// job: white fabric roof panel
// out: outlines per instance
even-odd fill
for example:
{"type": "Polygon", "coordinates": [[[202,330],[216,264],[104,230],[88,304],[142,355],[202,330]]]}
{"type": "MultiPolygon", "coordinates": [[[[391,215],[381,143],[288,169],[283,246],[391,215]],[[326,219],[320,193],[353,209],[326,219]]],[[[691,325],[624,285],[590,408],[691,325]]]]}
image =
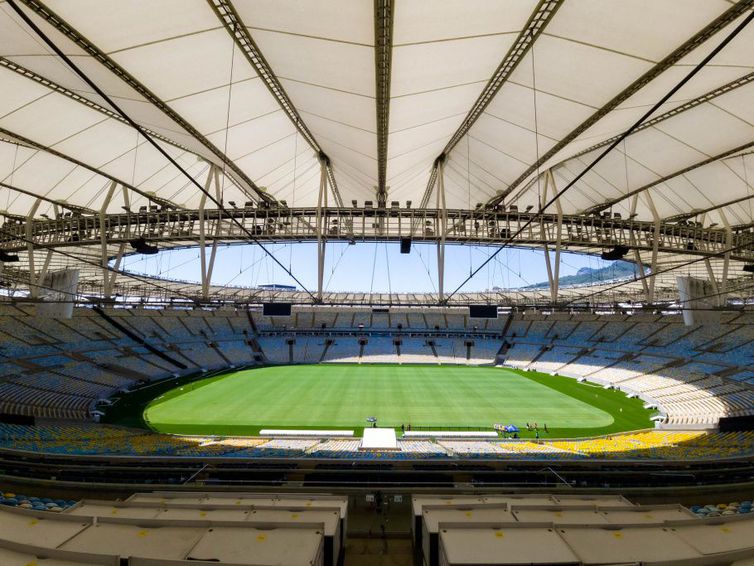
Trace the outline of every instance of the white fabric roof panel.
{"type": "Polygon", "coordinates": [[[233,127],[239,124],[279,111],[279,107],[258,78],[250,78],[245,80],[235,81],[230,88],[227,83],[221,86],[183,97],[180,97],[170,101],[170,106],[184,117],[191,119],[192,125],[205,135],[217,132],[223,132],[227,126],[233,127]]]}
{"type": "MultiPolygon", "coordinates": [[[[205,158],[218,163],[218,158],[199,141],[195,139],[162,112],[155,112],[153,105],[145,100],[128,85],[102,65],[87,55],[74,56],[75,63],[103,90],[117,100],[137,100],[137,104],[130,103],[128,111],[131,117],[143,125],[155,129],[189,148],[205,158]],[[140,110],[147,112],[149,123],[144,120],[140,110]]],[[[81,50],[44,21],[32,13],[31,18],[67,53],[82,54],[81,50]]],[[[91,89],[77,77],[73,76],[72,71],[65,70],[55,79],[64,86],[83,93],[87,98],[100,102],[98,97],[93,97],[86,92],[91,89]]],[[[56,58],[45,56],[37,58],[36,64],[32,67],[17,57],[12,59],[26,65],[36,72],[45,76],[45,72],[52,66],[65,68],[65,64],[56,58]]],[[[151,67],[147,63],[147,68],[160,68],[159,62],[163,52],[145,54],[146,59],[151,61],[151,67]]],[[[225,41],[230,55],[232,47],[229,35],[217,35],[219,41],[225,41]]],[[[209,22],[215,25],[216,18],[208,8],[205,12],[209,22]]],[[[186,64],[191,68],[192,60],[184,60],[183,75],[186,75],[186,64]]],[[[37,53],[47,53],[47,47],[37,46],[37,53]]],[[[109,26],[116,28],[119,23],[113,19],[109,26]]],[[[154,90],[155,85],[146,84],[147,87],[154,90]]],[[[149,13],[143,13],[143,17],[148,17],[149,13]]],[[[168,76],[173,85],[173,77],[168,76]]]]}
{"type": "Polygon", "coordinates": [[[198,31],[191,35],[137,47],[111,54],[111,58],[139,80],[165,102],[229,84],[232,75],[234,81],[240,81],[256,76],[239,51],[233,47],[233,40],[223,28],[207,31],[198,31]]]}
{"type": "Polygon", "coordinates": [[[707,104],[697,107],[693,112],[683,113],[672,119],[667,120],[653,127],[681,143],[687,144],[708,156],[712,156],[734,148],[754,140],[754,126],[738,118],[734,115],[711,104],[707,104]]]}
{"type": "MultiPolygon", "coordinates": [[[[626,50],[616,43],[609,45],[610,40],[618,42],[627,29],[631,32],[637,45],[647,46],[647,42],[636,40],[651,32],[665,43],[669,39],[668,34],[656,34],[652,22],[664,20],[655,10],[667,10],[670,4],[659,2],[640,10],[636,6],[647,3],[601,3],[599,8],[592,6],[590,2],[578,3],[566,2],[545,32],[546,37],[540,39],[534,46],[536,84],[538,89],[537,111],[538,131],[547,131],[551,120],[541,110],[541,92],[553,93],[549,83],[553,81],[552,68],[555,60],[546,59],[550,54],[546,48],[550,35],[577,37],[586,44],[598,44],[603,48],[576,55],[578,48],[564,46],[552,56],[561,57],[562,65],[554,65],[562,70],[568,67],[568,61],[576,61],[593,74],[593,79],[579,77],[575,84],[561,77],[554,81],[559,90],[553,92],[568,99],[578,95],[578,88],[592,95],[597,91],[593,84],[595,80],[600,81],[600,88],[605,86],[603,78],[608,75],[618,81],[605,91],[601,100],[580,100],[598,108],[622,89],[619,80],[623,80],[625,86],[638,76],[642,67],[637,67],[633,73],[629,72],[630,66],[624,67],[618,73],[619,66],[610,71],[599,66],[599,61],[611,67],[619,63],[626,50]],[[632,18],[644,21],[642,26],[627,26],[625,12],[627,6],[636,11],[632,18]],[[592,22],[596,19],[600,21],[600,26],[590,25],[596,31],[583,35],[585,27],[584,22],[592,22]],[[564,92],[563,85],[578,85],[573,93],[564,92]],[[584,9],[587,17],[575,17],[575,11],[584,9]],[[615,33],[611,31],[616,24],[620,25],[621,33],[615,33]],[[600,19],[603,6],[608,9],[600,19]],[[616,59],[616,52],[620,52],[620,57],[616,59]],[[598,41],[595,34],[601,37],[598,41]]],[[[580,150],[609,137],[620,133],[645,111],[647,106],[654,103],[689,71],[689,67],[671,68],[666,72],[674,74],[669,80],[663,74],[598,122],[544,165],[543,169],[580,150]],[[644,96],[645,91],[653,90],[651,95],[644,96]]],[[[704,70],[674,97],[676,104],[669,103],[666,107],[672,107],[743,75],[750,70],[744,67],[732,69],[716,65],[704,70]]],[[[724,3],[705,3],[704,7],[678,18],[674,18],[674,34],[679,30],[675,26],[676,20],[690,27],[684,31],[687,39],[705,23],[705,12],[710,20],[715,17],[726,7],[724,3]]],[[[678,169],[688,163],[689,152],[663,147],[659,148],[661,159],[678,169]]],[[[531,61],[524,61],[514,74],[515,81],[531,85],[531,61]]],[[[678,45],[677,41],[668,43],[664,53],[654,46],[653,60],[666,55],[678,45]]],[[[490,106],[489,113],[506,98],[500,95],[506,90],[505,86],[490,106]]],[[[658,150],[657,146],[643,148],[648,157],[656,158],[658,150]]],[[[688,142],[682,137],[677,140],[669,136],[665,142],[672,146],[688,142]]],[[[710,126],[696,129],[692,126],[686,133],[703,134],[710,126]]],[[[698,144],[702,152],[714,144],[710,141],[698,144]]],[[[589,160],[582,160],[576,168],[574,175],[587,164],[589,160]]],[[[738,124],[734,129],[736,136],[746,135],[738,124]]],[[[625,163],[613,160],[619,166],[625,178],[625,163]]],[[[555,114],[565,120],[567,126],[568,113],[562,112],[555,114]]],[[[583,121],[583,116],[573,122],[572,128],[583,121]]],[[[481,119],[472,130],[472,136],[482,123],[481,119]]],[[[490,142],[490,138],[480,135],[480,139],[490,142]]],[[[531,108],[533,104],[533,94],[527,107],[531,108]]],[[[628,141],[629,149],[634,142],[633,137],[628,141]]],[[[540,155],[547,148],[540,148],[540,155]]],[[[651,54],[645,53],[641,57],[646,57],[651,54]]],[[[671,8],[677,11],[677,4],[671,8]]],[[[631,175],[632,179],[637,179],[636,175],[631,175]]],[[[716,131],[726,132],[724,128],[716,131]]],[[[732,143],[727,149],[736,145],[732,143]]]]}
{"type": "MultiPolygon", "coordinates": [[[[355,170],[366,182],[366,187],[351,196],[359,198],[372,194],[372,188],[376,183],[375,95],[373,9],[372,2],[340,2],[283,2],[235,3],[239,15],[301,115],[313,135],[335,165],[340,160],[348,169],[355,170]]],[[[338,181],[341,190],[350,184],[338,181]]]]}
{"type": "MultiPolygon", "coordinates": [[[[752,86],[745,86],[736,91],[723,95],[714,101],[676,115],[650,128],[632,135],[611,154],[605,157],[592,173],[587,174],[584,180],[591,179],[590,191],[594,191],[594,177],[599,174],[605,182],[600,194],[615,198],[626,191],[627,187],[636,188],[662,177],[704,161],[711,156],[723,153],[741,145],[754,141],[754,131],[749,123],[716,106],[715,102],[723,102],[729,96],[743,97],[747,91],[751,94],[752,86]],[[626,159],[622,154],[624,147],[627,152],[626,159]]],[[[729,182],[722,183],[718,181],[712,184],[701,183],[700,187],[715,187],[708,198],[713,199],[719,196],[722,191],[732,199],[734,192],[729,182]]],[[[575,167],[574,175],[597,154],[597,150],[577,160],[581,167],[575,167]]],[[[718,164],[713,163],[687,174],[702,172],[718,164]]],[[[681,198],[673,201],[676,206],[683,202],[681,198]]],[[[712,199],[704,208],[713,204],[712,199]]]]}
{"type": "Polygon", "coordinates": [[[38,99],[5,115],[0,121],[0,126],[15,133],[20,134],[46,146],[52,146],[95,125],[110,120],[105,116],[91,110],[84,106],[73,102],[56,93],[38,99]],[[39,118],[44,115],[44,119],[39,118]]]}
{"type": "Polygon", "coordinates": [[[429,173],[427,163],[431,164],[457,128],[524,26],[534,6],[535,2],[478,2],[472,11],[469,4],[457,1],[437,3],[430,12],[421,2],[412,1],[396,6],[391,75],[391,113],[389,131],[387,178],[391,187],[404,185],[406,177],[411,179],[412,190],[419,199],[429,173]],[[418,180],[414,171],[423,165],[427,173],[418,180]]]}
{"type": "Polygon", "coordinates": [[[126,2],[90,0],[49,0],[44,3],[66,21],[73,23],[79,32],[107,53],[128,49],[134,46],[152,44],[172,38],[190,35],[196,32],[198,26],[204,25],[204,29],[221,27],[218,21],[212,19],[212,11],[205,0],[161,0],[157,2],[150,0],[130,0],[126,2]]]}
{"type": "Polygon", "coordinates": [[[331,89],[363,96],[372,96],[374,92],[374,52],[371,45],[360,45],[265,31],[255,30],[254,37],[265,56],[281,78],[322,86],[331,89]]]}
{"type": "MultiPolygon", "coordinates": [[[[208,165],[198,158],[223,166],[216,153],[226,153],[238,169],[274,197],[302,206],[316,203],[320,167],[315,155],[206,0],[43,0],[44,5],[136,79],[201,135],[193,135],[28,7],[16,0],[42,31],[137,122],[180,146],[158,142],[203,184],[208,165]]],[[[736,3],[719,0],[689,0],[681,6],[674,0],[564,0],[535,43],[446,161],[448,207],[471,207],[504,190],[543,155],[633,82],[736,3]]],[[[388,200],[420,202],[435,160],[459,126],[538,6],[537,0],[403,0],[394,4],[387,165],[388,200]]],[[[311,134],[329,157],[344,202],[374,200],[378,163],[376,112],[374,3],[368,0],[232,0],[236,12],[311,134]]],[[[199,203],[200,191],[128,125],[0,65],[0,126],[145,191],[189,207],[199,203]]],[[[567,213],[584,210],[738,146],[754,141],[754,86],[748,84],[632,135],[578,183],[562,201],[567,213]]],[[[741,21],[743,14],[618,105],[539,168],[555,166],[558,188],[577,176],[601,149],[573,159],[575,153],[619,134],[672,87],[741,21]]],[[[110,183],[106,177],[49,154],[0,143],[0,179],[32,192],[96,209],[110,183]]],[[[662,216],[706,208],[747,196],[752,180],[732,161],[703,166],[648,190],[662,216]]],[[[107,109],[109,105],[44,44],[4,1],[0,1],[0,55],[107,109]]],[[[754,27],[749,27],[655,114],[660,114],[754,71],[754,27]]],[[[537,203],[537,185],[528,178],[506,200],[523,206],[537,203]]],[[[15,194],[5,199],[11,212],[23,214],[31,198],[15,194]]],[[[234,181],[224,177],[225,200],[248,200],[234,181]]],[[[731,218],[749,222],[748,203],[730,205],[731,218]]],[[[652,217],[643,197],[636,208],[640,218],[652,217]]],[[[628,211],[630,199],[622,199],[615,208],[628,211]]]]}
{"type": "MultiPolygon", "coordinates": [[[[534,77],[532,77],[531,52],[525,61],[513,73],[512,79],[531,88],[534,80],[537,88],[552,95],[596,108],[601,107],[623,88],[651,68],[652,63],[619,53],[582,44],[577,41],[550,36],[545,33],[534,45],[534,77]]],[[[558,20],[556,15],[553,23],[558,20]]]]}
{"type": "Polygon", "coordinates": [[[345,43],[373,45],[373,3],[369,0],[309,0],[305,1],[295,0],[255,0],[251,2],[237,2],[233,4],[244,22],[252,31],[252,35],[256,36],[256,30],[276,31],[285,34],[330,40],[345,43]]]}
{"type": "Polygon", "coordinates": [[[653,62],[657,62],[668,54],[668,46],[680,45],[697,30],[703,27],[730,7],[730,3],[723,0],[685,0],[681,6],[676,0],[580,0],[576,2],[565,2],[545,32],[549,35],[564,37],[593,46],[653,62]]]}
{"type": "Polygon", "coordinates": [[[434,3],[429,9],[424,0],[403,0],[395,6],[394,45],[417,43],[427,43],[457,39],[461,37],[477,37],[519,32],[536,6],[535,0],[446,0],[434,3]]]}
{"type": "MultiPolygon", "coordinates": [[[[594,111],[592,107],[551,94],[538,88],[536,95],[536,116],[534,104],[534,92],[532,88],[508,80],[484,112],[495,117],[509,122],[532,132],[537,131],[542,135],[557,140],[561,139],[572,129],[574,121],[582,121],[589,117],[594,111]]],[[[526,66],[530,61],[524,60],[521,65],[526,66]]],[[[531,66],[528,71],[531,75],[531,66]]]]}
{"type": "Polygon", "coordinates": [[[51,94],[50,89],[41,85],[31,84],[29,80],[7,69],[0,67],[0,83],[3,87],[0,91],[0,108],[2,108],[2,113],[0,117],[4,117],[12,113],[26,105],[51,94]]]}

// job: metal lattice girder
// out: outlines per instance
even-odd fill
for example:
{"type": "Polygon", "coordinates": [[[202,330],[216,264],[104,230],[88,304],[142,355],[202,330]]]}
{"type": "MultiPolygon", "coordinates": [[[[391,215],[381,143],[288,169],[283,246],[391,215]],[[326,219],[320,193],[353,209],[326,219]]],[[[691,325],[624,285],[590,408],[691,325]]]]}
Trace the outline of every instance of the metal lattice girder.
{"type": "Polygon", "coordinates": [[[387,200],[387,192],[386,181],[388,150],[390,93],[392,53],[393,13],[393,0],[374,0],[375,42],[375,60],[376,110],[378,165],[378,179],[377,196],[378,206],[384,207],[387,200]]]}
{"type": "Polygon", "coordinates": [[[529,20],[485,87],[477,99],[462,123],[445,146],[443,153],[447,155],[471,128],[484,111],[501,88],[505,83],[563,3],[563,0],[541,0],[529,20]]]}
{"type": "MultiPolygon", "coordinates": [[[[675,214],[672,216],[668,216],[663,219],[666,222],[682,222],[696,216],[700,216],[716,210],[721,210],[748,200],[754,200],[754,195],[749,194],[743,197],[739,197],[704,208],[697,208],[681,214],[675,214]]],[[[751,223],[747,223],[741,226],[736,226],[736,228],[741,228],[750,227],[751,223]]]]}
{"type": "Polygon", "coordinates": [[[722,14],[642,75],[595,112],[565,136],[533,163],[503,191],[489,200],[486,204],[491,207],[498,205],[522,183],[554,156],[584,132],[679,61],[684,57],[702,45],[717,33],[750,9],[754,3],[754,0],[740,0],[722,14]]]}
{"type": "Polygon", "coordinates": [[[162,112],[200,143],[226,168],[226,172],[243,191],[250,197],[256,198],[272,203],[275,199],[262,190],[231,160],[217,147],[167,104],[107,55],[80,34],[59,16],[38,0],[18,0],[84,51],[91,57],[106,68],[151,104],[162,112]]]}
{"type": "MultiPolygon", "coordinates": [[[[564,0],[541,0],[518,37],[501,62],[459,127],[452,136],[444,148],[442,155],[447,155],[468,132],[484,111],[511,75],[562,4],[564,0]]],[[[422,206],[425,206],[436,181],[437,160],[436,160],[422,200],[422,206]]]]}
{"type": "MultiPolygon", "coordinates": [[[[114,181],[154,203],[160,206],[176,209],[183,208],[170,200],[159,197],[151,192],[145,191],[131,184],[109,174],[105,172],[57,150],[43,145],[0,127],[0,137],[7,139],[8,143],[15,143],[40,151],[45,152],[83,168],[88,170],[109,180],[114,181]]],[[[66,205],[67,208],[71,208],[71,205],[66,205]]]]}
{"type": "MultiPolygon", "coordinates": [[[[119,114],[65,87],[22,66],[17,63],[0,56],[0,66],[15,72],[33,81],[86,106],[122,123],[130,127],[132,125],[119,114]]],[[[195,153],[185,146],[159,133],[147,128],[142,129],[152,137],[177,148],[190,153],[195,153]]]]}
{"type": "Polygon", "coordinates": [[[77,213],[90,214],[96,213],[93,209],[86,207],[71,204],[64,201],[47,197],[22,188],[17,187],[4,182],[0,182],[0,188],[2,188],[39,199],[45,202],[52,204],[69,211],[77,213]]]}
{"type": "MultiPolygon", "coordinates": [[[[646,121],[635,129],[631,134],[632,135],[658,124],[730,92],[738,88],[754,82],[754,71],[703,94],[653,118],[646,121]]],[[[617,140],[621,136],[613,136],[587,148],[573,155],[569,159],[575,159],[596,150],[609,145],[617,140]]]]}
{"type": "Polygon", "coordinates": [[[724,152],[688,166],[680,170],[671,173],[635,189],[633,189],[617,197],[591,207],[583,211],[582,214],[592,214],[600,212],[609,208],[620,202],[645,192],[654,187],[694,170],[710,164],[733,156],[754,146],[754,142],[750,142],[724,152]]]}
{"type": "Polygon", "coordinates": [[[321,161],[325,162],[330,187],[338,205],[343,206],[342,198],[339,192],[332,167],[329,159],[303,120],[300,114],[293,104],[279,80],[259,48],[230,0],[208,0],[210,5],[245,56],[247,60],[275,99],[283,111],[309,145],[319,156],[321,161]]]}
{"type": "MultiPolygon", "coordinates": [[[[748,231],[734,231],[728,246],[725,229],[662,223],[623,219],[562,215],[562,227],[559,237],[558,214],[534,214],[478,210],[404,209],[363,209],[330,207],[321,209],[320,224],[328,227],[325,235],[329,241],[396,241],[408,237],[417,242],[438,242],[443,237],[449,243],[499,245],[521,231],[510,244],[517,246],[561,245],[564,249],[597,250],[619,245],[651,252],[655,247],[660,253],[714,257],[729,251],[734,260],[754,262],[754,234],[748,231]],[[441,230],[446,221],[447,230],[441,230]]],[[[105,226],[107,244],[116,245],[141,237],[153,242],[167,242],[177,245],[195,245],[200,239],[200,210],[165,211],[107,214],[101,223],[99,215],[80,215],[52,220],[34,219],[30,227],[21,219],[6,222],[0,229],[0,244],[5,251],[21,251],[27,248],[29,236],[34,248],[78,247],[102,244],[101,226],[105,226]]],[[[207,240],[226,242],[248,242],[248,232],[261,242],[317,241],[318,207],[301,208],[248,208],[228,210],[205,209],[207,240]]]]}

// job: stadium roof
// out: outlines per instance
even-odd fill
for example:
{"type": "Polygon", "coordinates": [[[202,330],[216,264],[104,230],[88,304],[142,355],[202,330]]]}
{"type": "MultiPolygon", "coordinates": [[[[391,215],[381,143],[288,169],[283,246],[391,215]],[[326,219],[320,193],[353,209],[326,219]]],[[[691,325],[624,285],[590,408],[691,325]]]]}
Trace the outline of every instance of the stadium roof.
{"type": "Polygon", "coordinates": [[[223,202],[284,201],[293,208],[317,205],[321,163],[325,165],[335,203],[411,201],[414,208],[434,207],[439,166],[442,162],[447,208],[472,209],[480,204],[539,208],[566,186],[558,204],[563,214],[619,213],[623,218],[664,222],[692,219],[704,226],[746,226],[754,221],[754,24],[737,29],[751,13],[753,0],[447,0],[428,2],[422,0],[0,0],[0,206],[6,217],[51,214],[56,208],[94,214],[120,212],[125,202],[108,190],[113,181],[130,190],[129,207],[154,203],[177,209],[198,209],[217,170],[217,198],[223,202]],[[569,186],[593,160],[694,69],[697,73],[582,177],[569,186]],[[736,35],[717,53],[716,48],[736,30],[736,35]]]}

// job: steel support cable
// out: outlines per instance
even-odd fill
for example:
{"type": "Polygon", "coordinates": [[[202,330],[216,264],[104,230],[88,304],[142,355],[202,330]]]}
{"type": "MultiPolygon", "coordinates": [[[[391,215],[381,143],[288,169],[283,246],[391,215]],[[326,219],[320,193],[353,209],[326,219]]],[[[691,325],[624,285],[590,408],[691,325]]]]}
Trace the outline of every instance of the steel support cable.
{"type": "MultiPolygon", "coordinates": [[[[147,133],[145,129],[135,121],[85,74],[29,17],[17,4],[15,0],[7,0],[7,2],[19,16],[47,45],[51,49],[83,80],[117,112],[135,129],[162,155],[214,204],[223,212],[228,213],[223,205],[195,179],[147,133]]],[[[271,253],[264,246],[241,222],[228,214],[229,218],[278,265],[314,300],[314,296],[293,273],[289,270],[271,253]]]]}
{"type": "MultiPolygon", "coordinates": [[[[57,150],[52,147],[32,140],[21,135],[0,127],[0,141],[16,145],[16,147],[23,146],[29,149],[35,150],[35,153],[27,158],[18,168],[19,169],[27,163],[39,152],[45,153],[87,170],[108,180],[113,181],[124,187],[145,198],[152,203],[171,209],[179,209],[183,208],[167,199],[148,193],[132,185],[125,181],[80,160],[57,150]]],[[[115,157],[112,161],[119,159],[132,151],[130,150],[115,157]]],[[[161,172],[167,165],[154,174],[161,172]]],[[[67,208],[74,206],[69,204],[67,208]]]]}
{"type": "Polygon", "coordinates": [[[440,155],[435,159],[425,191],[421,201],[421,207],[425,207],[428,203],[437,178],[439,161],[447,157],[460,140],[467,134],[518,66],[534,43],[543,32],[565,0],[540,0],[524,27],[500,63],[469,111],[461,124],[451,137],[440,155]]]}
{"type": "Polygon", "coordinates": [[[689,266],[703,261],[708,260],[712,257],[719,257],[747,247],[752,247],[752,242],[748,241],[741,244],[720,251],[710,256],[704,256],[685,261],[679,264],[662,269],[655,272],[645,273],[639,277],[621,282],[605,289],[570,299],[568,302],[564,303],[566,306],[574,302],[589,298],[633,283],[648,279],[652,277],[689,266]]]}
{"type": "Polygon", "coordinates": [[[539,207],[537,213],[521,226],[517,232],[507,239],[493,255],[476,269],[453,291],[442,301],[446,303],[488,263],[498,254],[510,244],[530,225],[564,194],[569,190],[606,156],[664,104],[697,74],[754,19],[754,10],[746,16],[746,18],[729,34],[677,84],[626,130],[620,135],[572,180],[545,203],[539,207]]]}
{"type": "MultiPolygon", "coordinates": [[[[76,255],[54,247],[38,247],[39,250],[48,250],[78,262],[93,266],[98,270],[104,269],[111,273],[115,273],[152,286],[173,295],[179,295],[191,301],[195,301],[195,297],[182,293],[178,290],[163,286],[155,282],[152,277],[143,276],[108,266],[103,266],[101,260],[97,261],[85,259],[83,255],[76,255]]],[[[19,240],[24,243],[34,245],[33,241],[19,235],[14,235],[15,239],[19,240]]],[[[1,227],[0,232],[4,232],[1,227]]]]}
{"type": "MultiPolygon", "coordinates": [[[[594,125],[612,111],[685,57],[704,44],[753,7],[754,0],[739,0],[735,2],[731,0],[733,5],[676,49],[621,91],[552,147],[542,157],[542,163],[554,156],[568,144],[594,125]]],[[[485,204],[488,208],[499,204],[535,171],[534,163],[516,179],[509,186],[493,199],[485,204]]],[[[614,138],[604,141],[610,144],[614,138]]]]}
{"type": "Polygon", "coordinates": [[[350,243],[347,243],[341,252],[340,256],[331,269],[331,273],[324,287],[326,292],[328,290],[335,273],[341,262],[345,254],[350,246],[350,243]]]}
{"type": "Polygon", "coordinates": [[[248,196],[266,201],[272,204],[276,200],[262,190],[231,160],[194,127],[168,105],[84,37],[44,4],[42,0],[18,0],[56,30],[82,50],[89,56],[125,83],[147,102],[160,111],[214,155],[220,161],[227,162],[233,173],[234,180],[240,189],[248,196]]]}
{"type": "Polygon", "coordinates": [[[305,123],[280,81],[251,35],[248,27],[242,20],[231,0],[207,0],[210,6],[244,55],[247,61],[266,87],[291,122],[307,143],[317,154],[320,161],[324,161],[327,176],[330,182],[330,188],[335,199],[339,206],[344,206],[338,187],[331,162],[305,123]]]}
{"type": "MultiPolygon", "coordinates": [[[[668,111],[649,120],[641,125],[634,133],[637,133],[703,104],[708,103],[712,100],[736,89],[754,82],[754,71],[730,82],[716,88],[698,97],[684,103],[668,111]]],[[[568,159],[574,159],[590,153],[602,147],[609,145],[616,137],[611,137],[578,152],[568,159]]]]}

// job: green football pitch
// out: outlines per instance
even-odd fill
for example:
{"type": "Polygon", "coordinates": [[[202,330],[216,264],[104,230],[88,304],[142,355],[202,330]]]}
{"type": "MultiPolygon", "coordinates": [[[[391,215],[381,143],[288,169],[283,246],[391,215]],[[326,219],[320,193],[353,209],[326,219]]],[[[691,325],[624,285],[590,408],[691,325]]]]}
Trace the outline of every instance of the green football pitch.
{"type": "Polygon", "coordinates": [[[513,424],[522,429],[522,436],[530,436],[525,429],[527,423],[537,423],[542,430],[546,423],[549,437],[567,437],[603,434],[651,427],[650,414],[638,399],[628,399],[623,393],[562,377],[490,367],[395,365],[330,365],[276,366],[232,372],[175,387],[150,402],[144,411],[144,421],[154,430],[171,433],[224,435],[255,434],[262,428],[355,429],[359,432],[366,424],[367,417],[377,417],[379,426],[425,428],[491,428],[494,423],[513,424]]]}

